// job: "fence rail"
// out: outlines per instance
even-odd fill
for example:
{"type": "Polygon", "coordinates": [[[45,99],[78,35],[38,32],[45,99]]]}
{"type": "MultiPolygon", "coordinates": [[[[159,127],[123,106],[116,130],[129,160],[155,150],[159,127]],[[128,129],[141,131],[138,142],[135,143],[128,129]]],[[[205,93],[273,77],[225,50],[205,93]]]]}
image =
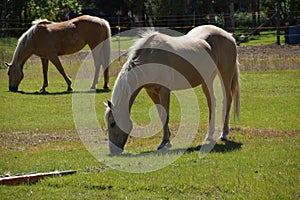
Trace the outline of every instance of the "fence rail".
{"type": "MultiPolygon", "coordinates": [[[[245,40],[254,33],[261,31],[272,30],[270,31],[277,30],[284,31],[283,35],[287,38],[292,37],[296,37],[295,42],[300,41],[300,29],[299,32],[292,31],[292,33],[289,33],[289,30],[299,28],[300,26],[282,25],[277,27],[272,25],[276,17],[276,13],[272,13],[274,14],[261,25],[255,28],[250,26],[246,27],[240,26],[235,26],[229,31],[233,33],[236,38],[238,38],[239,42],[244,39],[245,40]],[[239,38],[242,35],[243,39],[239,38]]],[[[193,28],[199,25],[206,24],[209,20],[207,16],[195,15],[189,15],[181,17],[179,16],[162,16],[161,19],[156,20],[156,24],[159,25],[155,27],[174,29],[184,33],[193,28]],[[183,23],[185,25],[179,25],[183,23]]],[[[31,26],[31,21],[27,20],[28,21],[24,20],[20,22],[16,20],[6,20],[0,19],[0,37],[19,37],[24,32],[31,26]]],[[[131,29],[145,27],[151,27],[149,23],[145,26],[146,21],[140,20],[136,20],[133,24],[125,23],[120,23],[120,21],[116,24],[115,22],[111,24],[111,27],[113,35],[126,30],[131,29]]],[[[279,35],[283,33],[278,32],[275,34],[270,34],[270,37],[279,37],[279,35]]]]}

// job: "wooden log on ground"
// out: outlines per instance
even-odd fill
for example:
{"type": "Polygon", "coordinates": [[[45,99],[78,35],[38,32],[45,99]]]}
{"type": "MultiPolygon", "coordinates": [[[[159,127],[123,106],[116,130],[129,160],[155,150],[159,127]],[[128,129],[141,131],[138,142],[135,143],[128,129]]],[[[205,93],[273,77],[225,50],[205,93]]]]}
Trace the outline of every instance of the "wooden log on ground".
{"type": "Polygon", "coordinates": [[[68,171],[57,171],[42,173],[38,173],[15,176],[1,177],[0,178],[0,185],[19,185],[23,183],[33,183],[41,179],[46,177],[61,176],[73,174],[77,172],[76,170],[70,170],[68,171]]]}

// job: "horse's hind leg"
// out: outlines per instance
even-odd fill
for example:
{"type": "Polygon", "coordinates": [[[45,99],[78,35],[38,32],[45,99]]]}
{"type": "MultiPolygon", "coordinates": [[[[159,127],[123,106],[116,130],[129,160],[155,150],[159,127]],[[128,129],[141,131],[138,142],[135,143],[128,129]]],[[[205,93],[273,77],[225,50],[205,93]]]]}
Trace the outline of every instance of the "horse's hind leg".
{"type": "Polygon", "coordinates": [[[99,75],[100,71],[101,59],[101,52],[102,46],[101,44],[97,46],[91,45],[89,45],[92,51],[92,55],[93,57],[95,69],[94,78],[91,88],[91,90],[95,90],[98,83],[99,75]]]}
{"type": "Polygon", "coordinates": [[[41,58],[43,72],[43,76],[44,80],[42,88],[41,87],[40,92],[46,92],[46,87],[48,87],[48,68],[49,60],[44,58],[41,58]]]}
{"type": "Polygon", "coordinates": [[[207,141],[214,141],[213,135],[215,131],[215,115],[216,99],[213,88],[213,83],[207,82],[205,83],[203,83],[202,86],[203,91],[206,97],[209,110],[209,121],[208,132],[205,139],[207,141]]]}
{"type": "Polygon", "coordinates": [[[229,132],[229,119],[231,107],[232,102],[232,98],[230,82],[228,81],[226,84],[224,81],[224,85],[226,96],[226,103],[223,99],[223,110],[226,109],[225,112],[225,117],[223,129],[222,133],[220,137],[221,140],[226,141],[227,141],[227,135],[229,132]]]}
{"type": "Polygon", "coordinates": [[[103,88],[106,89],[108,89],[109,77],[109,69],[108,66],[105,70],[104,68],[104,84],[103,88]]]}
{"type": "Polygon", "coordinates": [[[163,124],[163,136],[161,144],[159,145],[157,149],[159,150],[163,148],[171,148],[172,144],[170,142],[170,137],[171,133],[168,125],[169,121],[169,114],[170,94],[170,90],[167,88],[159,86],[156,87],[158,88],[153,89],[152,87],[151,89],[146,87],[145,86],[146,91],[150,97],[156,105],[161,105],[166,110],[164,111],[163,111],[157,106],[157,109],[161,120],[163,124]]]}
{"type": "Polygon", "coordinates": [[[64,70],[58,57],[59,56],[53,56],[50,60],[55,66],[60,73],[62,75],[66,82],[68,86],[67,91],[72,91],[72,89],[71,84],[72,84],[71,80],[66,74],[64,70]]]}

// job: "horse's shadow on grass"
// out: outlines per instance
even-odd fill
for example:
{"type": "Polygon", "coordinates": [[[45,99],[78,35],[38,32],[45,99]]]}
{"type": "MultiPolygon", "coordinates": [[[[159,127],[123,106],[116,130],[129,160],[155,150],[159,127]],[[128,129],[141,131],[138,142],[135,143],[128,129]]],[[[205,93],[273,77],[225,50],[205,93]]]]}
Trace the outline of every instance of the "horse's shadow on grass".
{"type": "Polygon", "coordinates": [[[108,89],[95,89],[97,90],[80,91],[70,91],[54,92],[46,92],[48,91],[44,92],[38,91],[32,92],[18,91],[17,93],[28,95],[62,95],[79,94],[83,94],[100,93],[108,93],[112,90],[108,89]]]}
{"type": "Polygon", "coordinates": [[[209,152],[206,152],[206,149],[205,145],[208,145],[209,147],[209,144],[199,145],[194,147],[184,148],[177,148],[165,150],[149,151],[145,151],[138,154],[125,153],[120,155],[120,156],[129,157],[136,157],[145,156],[151,154],[163,155],[174,154],[180,154],[197,152],[207,153],[211,152],[222,153],[228,153],[233,151],[240,150],[243,144],[238,142],[230,141],[223,141],[225,142],[216,143],[213,147],[209,152]],[[203,150],[202,148],[203,146],[203,150]]]}
{"type": "MultiPolygon", "coordinates": [[[[211,151],[211,152],[224,153],[225,153],[241,149],[242,145],[242,143],[231,141],[225,141],[221,143],[216,143],[211,151]]],[[[201,149],[204,145],[199,145],[199,146],[187,148],[189,149],[185,150],[189,153],[191,153],[195,151],[200,151],[201,149]]]]}
{"type": "Polygon", "coordinates": [[[242,143],[231,141],[223,141],[225,142],[217,143],[215,144],[209,152],[205,152],[208,150],[206,149],[210,149],[210,144],[206,144],[200,145],[194,147],[190,147],[186,149],[179,149],[169,150],[170,152],[168,153],[177,153],[181,152],[192,153],[196,151],[204,153],[214,152],[219,153],[226,153],[234,151],[241,149],[242,145],[242,143]]]}

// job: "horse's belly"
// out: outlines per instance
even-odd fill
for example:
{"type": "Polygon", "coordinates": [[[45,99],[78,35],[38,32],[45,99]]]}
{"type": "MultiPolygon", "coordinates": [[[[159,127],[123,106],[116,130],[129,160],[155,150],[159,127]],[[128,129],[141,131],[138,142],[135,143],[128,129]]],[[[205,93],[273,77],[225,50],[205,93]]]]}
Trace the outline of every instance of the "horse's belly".
{"type": "Polygon", "coordinates": [[[168,66],[160,64],[144,64],[141,71],[140,68],[135,68],[129,72],[133,76],[132,79],[138,81],[135,84],[139,85],[147,83],[149,83],[161,85],[170,89],[171,90],[180,90],[192,88],[197,86],[203,83],[203,79],[199,72],[194,69],[195,70],[177,70],[168,66]]]}
{"type": "Polygon", "coordinates": [[[75,41],[66,41],[61,43],[63,44],[56,46],[56,47],[58,54],[61,55],[73,54],[81,50],[85,46],[85,42],[81,40],[77,40],[75,41]]]}
{"type": "Polygon", "coordinates": [[[170,85],[170,89],[173,90],[182,90],[196,87],[200,85],[201,83],[202,85],[202,78],[198,76],[194,76],[196,77],[189,77],[187,80],[185,77],[183,81],[182,77],[178,78],[176,78],[172,81],[172,85],[170,85]]]}
{"type": "Polygon", "coordinates": [[[212,78],[215,77],[216,71],[212,68],[202,68],[204,67],[198,68],[198,69],[192,66],[187,66],[189,67],[182,67],[176,68],[176,75],[172,75],[175,77],[172,77],[170,81],[173,83],[173,90],[179,90],[197,87],[201,84],[206,82],[212,78]]]}

